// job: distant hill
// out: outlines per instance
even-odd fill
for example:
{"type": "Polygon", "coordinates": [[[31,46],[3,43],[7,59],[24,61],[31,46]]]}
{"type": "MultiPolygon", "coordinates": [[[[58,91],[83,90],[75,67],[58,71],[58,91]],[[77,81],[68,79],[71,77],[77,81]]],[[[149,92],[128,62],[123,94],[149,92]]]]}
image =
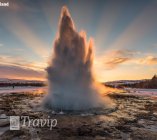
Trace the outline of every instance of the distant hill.
{"type": "Polygon", "coordinates": [[[0,87],[16,86],[40,86],[38,87],[43,86],[47,85],[46,84],[46,82],[44,81],[33,80],[29,80],[15,79],[1,78],[0,79],[0,87]]]}
{"type": "Polygon", "coordinates": [[[124,85],[130,85],[142,82],[143,81],[147,81],[145,80],[120,80],[116,81],[112,81],[103,83],[107,86],[114,87],[118,87],[124,85]]]}
{"type": "Polygon", "coordinates": [[[151,79],[139,80],[124,80],[118,81],[106,82],[105,85],[111,87],[122,88],[127,87],[136,88],[140,88],[153,89],[157,89],[157,75],[154,75],[151,79]]]}

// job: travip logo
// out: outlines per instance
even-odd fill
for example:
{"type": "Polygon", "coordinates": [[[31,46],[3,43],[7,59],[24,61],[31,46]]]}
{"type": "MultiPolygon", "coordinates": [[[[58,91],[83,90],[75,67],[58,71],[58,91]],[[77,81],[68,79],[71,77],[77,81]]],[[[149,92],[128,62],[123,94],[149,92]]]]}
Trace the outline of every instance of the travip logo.
{"type": "Polygon", "coordinates": [[[10,116],[10,130],[20,130],[20,126],[23,127],[42,127],[46,126],[50,128],[51,131],[54,126],[55,128],[57,124],[57,120],[55,119],[51,119],[48,115],[48,118],[46,119],[30,119],[30,117],[28,116],[10,116]],[[20,121],[21,118],[21,123],[20,121]]]}
{"type": "Polygon", "coordinates": [[[10,116],[10,130],[20,130],[20,117],[18,116],[10,116]]]}

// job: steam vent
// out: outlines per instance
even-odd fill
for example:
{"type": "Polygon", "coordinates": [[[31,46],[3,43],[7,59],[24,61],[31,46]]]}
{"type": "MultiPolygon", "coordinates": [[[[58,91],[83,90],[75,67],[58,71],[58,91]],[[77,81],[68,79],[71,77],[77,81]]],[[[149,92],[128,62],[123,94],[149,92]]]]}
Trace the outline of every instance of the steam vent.
{"type": "Polygon", "coordinates": [[[85,32],[78,33],[75,28],[74,22],[73,21],[67,8],[63,6],[61,14],[57,36],[54,42],[53,53],[53,57],[47,70],[48,79],[49,85],[49,89],[48,94],[44,103],[49,107],[55,110],[83,110],[100,107],[104,107],[106,103],[103,98],[100,94],[100,90],[96,83],[94,79],[95,79],[92,73],[93,56],[93,44],[91,40],[87,43],[85,32]]]}

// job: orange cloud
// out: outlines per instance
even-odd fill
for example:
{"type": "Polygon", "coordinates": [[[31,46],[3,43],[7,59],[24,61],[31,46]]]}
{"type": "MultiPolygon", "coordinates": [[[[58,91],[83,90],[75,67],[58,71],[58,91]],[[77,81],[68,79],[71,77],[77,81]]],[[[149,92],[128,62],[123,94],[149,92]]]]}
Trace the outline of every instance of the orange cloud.
{"type": "Polygon", "coordinates": [[[97,61],[100,61],[98,62],[103,63],[105,69],[110,70],[115,68],[121,64],[126,62],[132,59],[133,55],[137,52],[135,52],[128,50],[113,50],[111,51],[110,51],[105,54],[104,55],[104,56],[100,58],[99,57],[97,61]]]}
{"type": "Polygon", "coordinates": [[[25,59],[21,57],[14,56],[13,58],[13,56],[1,55],[0,58],[0,64],[4,65],[17,66],[24,68],[33,69],[33,70],[42,71],[47,67],[47,63],[41,62],[32,62],[28,61],[25,59]]]}
{"type": "Polygon", "coordinates": [[[150,65],[157,65],[157,57],[151,56],[147,56],[147,57],[139,59],[138,62],[139,64],[150,65]]]}
{"type": "Polygon", "coordinates": [[[38,71],[27,68],[20,67],[20,66],[4,65],[0,65],[0,77],[3,78],[13,78],[18,79],[16,78],[21,79],[29,79],[40,80],[44,80],[45,78],[45,72],[43,71],[38,71]]]}
{"type": "Polygon", "coordinates": [[[46,66],[47,64],[46,63],[38,62],[30,62],[21,57],[13,56],[1,55],[0,58],[0,77],[3,78],[11,78],[20,79],[37,80],[45,80],[45,76],[46,74],[44,70],[47,66],[46,66]]]}
{"type": "Polygon", "coordinates": [[[117,67],[118,65],[123,63],[131,59],[129,58],[120,58],[116,57],[112,59],[106,62],[105,61],[105,65],[106,69],[113,69],[117,67]]]}

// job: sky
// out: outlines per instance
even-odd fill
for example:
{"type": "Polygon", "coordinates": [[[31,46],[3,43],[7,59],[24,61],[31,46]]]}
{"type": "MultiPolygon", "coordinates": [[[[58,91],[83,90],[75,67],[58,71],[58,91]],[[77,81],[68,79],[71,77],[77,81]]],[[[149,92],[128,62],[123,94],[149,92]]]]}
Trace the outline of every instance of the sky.
{"type": "Polygon", "coordinates": [[[86,31],[88,40],[91,36],[94,41],[95,56],[93,68],[97,80],[101,82],[117,80],[126,80],[147,79],[151,78],[154,74],[157,74],[157,0],[82,0],[10,0],[1,0],[1,2],[9,2],[9,7],[0,7],[0,78],[8,78],[25,79],[44,80],[46,76],[45,68],[47,67],[49,60],[52,56],[53,44],[58,28],[58,22],[62,6],[66,5],[68,8],[75,23],[77,31],[86,31]]]}

